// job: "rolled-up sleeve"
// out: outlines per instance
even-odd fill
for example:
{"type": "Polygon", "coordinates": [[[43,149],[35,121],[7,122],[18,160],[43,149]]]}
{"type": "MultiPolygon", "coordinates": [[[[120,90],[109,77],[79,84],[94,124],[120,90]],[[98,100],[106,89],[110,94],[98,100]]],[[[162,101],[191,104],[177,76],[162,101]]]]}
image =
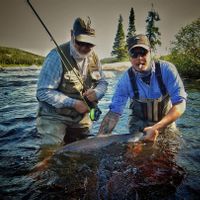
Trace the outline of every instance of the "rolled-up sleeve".
{"type": "Polygon", "coordinates": [[[182,102],[182,101],[186,101],[187,97],[187,93],[185,91],[183,83],[178,72],[176,68],[173,64],[169,63],[165,63],[164,65],[168,65],[168,67],[163,67],[162,71],[163,70],[167,70],[162,72],[163,76],[164,75],[163,79],[165,84],[167,88],[167,90],[171,99],[172,104],[176,104],[182,102]]]}
{"type": "Polygon", "coordinates": [[[36,96],[39,101],[48,103],[49,104],[57,108],[68,107],[73,107],[75,103],[76,100],[69,97],[65,95],[61,92],[57,90],[59,86],[61,79],[63,70],[62,68],[62,64],[59,56],[56,50],[54,48],[47,56],[44,62],[42,69],[41,69],[39,78],[37,86],[37,91],[36,96]]]}

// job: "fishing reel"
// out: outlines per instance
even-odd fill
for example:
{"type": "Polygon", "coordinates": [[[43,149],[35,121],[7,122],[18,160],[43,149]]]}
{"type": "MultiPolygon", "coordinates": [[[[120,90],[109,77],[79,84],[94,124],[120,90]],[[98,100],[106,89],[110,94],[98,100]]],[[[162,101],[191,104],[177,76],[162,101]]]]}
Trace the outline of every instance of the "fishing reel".
{"type": "Polygon", "coordinates": [[[91,108],[90,111],[89,115],[92,122],[93,121],[98,121],[102,112],[101,111],[97,105],[95,108],[91,108]]]}
{"type": "Polygon", "coordinates": [[[90,113],[89,114],[91,121],[98,121],[100,117],[100,116],[102,113],[102,112],[98,106],[97,107],[97,102],[94,103],[89,101],[86,96],[85,98],[84,96],[84,99],[90,109],[90,113]]]}

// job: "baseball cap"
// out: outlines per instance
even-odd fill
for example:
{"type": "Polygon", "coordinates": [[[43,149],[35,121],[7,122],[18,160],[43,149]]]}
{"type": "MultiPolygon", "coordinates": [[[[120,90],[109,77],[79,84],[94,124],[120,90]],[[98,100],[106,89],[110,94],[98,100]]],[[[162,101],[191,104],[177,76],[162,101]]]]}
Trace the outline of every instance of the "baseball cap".
{"type": "Polygon", "coordinates": [[[96,43],[95,31],[91,26],[91,21],[89,17],[85,20],[79,17],[80,18],[78,18],[74,21],[73,28],[73,33],[75,37],[76,40],[80,42],[83,42],[95,45],[96,43]]]}
{"type": "Polygon", "coordinates": [[[134,48],[137,47],[141,47],[149,51],[150,49],[150,44],[149,40],[147,36],[143,34],[140,34],[136,35],[128,39],[127,44],[128,42],[128,49],[129,51],[134,48]]]}

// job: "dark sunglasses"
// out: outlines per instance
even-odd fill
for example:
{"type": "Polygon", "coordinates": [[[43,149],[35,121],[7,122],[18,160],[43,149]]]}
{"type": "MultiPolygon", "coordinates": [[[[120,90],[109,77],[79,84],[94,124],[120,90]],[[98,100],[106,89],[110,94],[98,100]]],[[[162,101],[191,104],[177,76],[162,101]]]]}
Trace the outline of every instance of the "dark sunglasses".
{"type": "Polygon", "coordinates": [[[138,56],[142,56],[143,57],[147,55],[148,51],[148,50],[141,48],[140,50],[136,50],[132,49],[129,53],[129,55],[133,58],[137,58],[138,56]]]}
{"type": "Polygon", "coordinates": [[[82,42],[75,40],[75,42],[78,46],[83,47],[91,48],[95,46],[95,45],[89,43],[83,42],[82,42]]]}

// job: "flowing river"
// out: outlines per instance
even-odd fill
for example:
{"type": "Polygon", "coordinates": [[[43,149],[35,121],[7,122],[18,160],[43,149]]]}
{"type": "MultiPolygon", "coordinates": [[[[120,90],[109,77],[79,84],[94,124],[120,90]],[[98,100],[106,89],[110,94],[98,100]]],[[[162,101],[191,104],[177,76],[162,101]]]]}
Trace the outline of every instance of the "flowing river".
{"type": "MultiPolygon", "coordinates": [[[[53,188],[54,192],[51,196],[47,196],[51,189],[43,189],[47,187],[50,181],[43,182],[41,187],[41,180],[35,179],[28,175],[31,169],[38,161],[39,138],[35,126],[37,107],[37,101],[35,97],[37,80],[41,69],[36,67],[21,68],[17,67],[15,68],[10,68],[0,72],[0,161],[0,199],[6,200],[15,199],[17,200],[22,199],[89,199],[91,198],[76,196],[70,197],[66,192],[61,195],[60,191],[53,188]]],[[[146,194],[136,191],[133,196],[125,197],[121,194],[115,196],[102,194],[97,199],[178,199],[191,200],[200,198],[200,111],[200,83],[196,80],[184,80],[184,82],[188,96],[187,109],[183,116],[177,122],[177,126],[179,127],[183,141],[181,147],[176,156],[176,165],[177,173],[181,174],[181,181],[174,185],[173,191],[166,189],[162,194],[157,193],[153,190],[149,191],[146,194]]],[[[94,124],[92,129],[93,133],[97,133],[100,123],[103,117],[108,110],[108,106],[111,100],[115,85],[118,79],[121,74],[117,72],[112,72],[107,72],[109,85],[108,90],[105,96],[101,101],[99,105],[103,113],[99,121],[94,124]]],[[[127,122],[128,104],[114,132],[120,134],[128,132],[127,122]]],[[[144,183],[148,186],[152,185],[152,180],[148,180],[144,183]]],[[[130,187],[128,186],[128,177],[123,184],[127,184],[126,188],[130,187]]],[[[112,177],[113,182],[120,180],[112,177]]],[[[167,183],[163,188],[168,188],[167,183]]],[[[107,193],[104,189],[101,193],[107,193]]],[[[118,192],[120,187],[116,186],[118,192]]],[[[49,179],[46,175],[44,179],[49,179]]],[[[53,167],[56,168],[55,162],[53,167]]],[[[158,180],[155,178],[154,183],[158,180]]],[[[134,158],[136,163],[137,158],[134,158]]]]}

